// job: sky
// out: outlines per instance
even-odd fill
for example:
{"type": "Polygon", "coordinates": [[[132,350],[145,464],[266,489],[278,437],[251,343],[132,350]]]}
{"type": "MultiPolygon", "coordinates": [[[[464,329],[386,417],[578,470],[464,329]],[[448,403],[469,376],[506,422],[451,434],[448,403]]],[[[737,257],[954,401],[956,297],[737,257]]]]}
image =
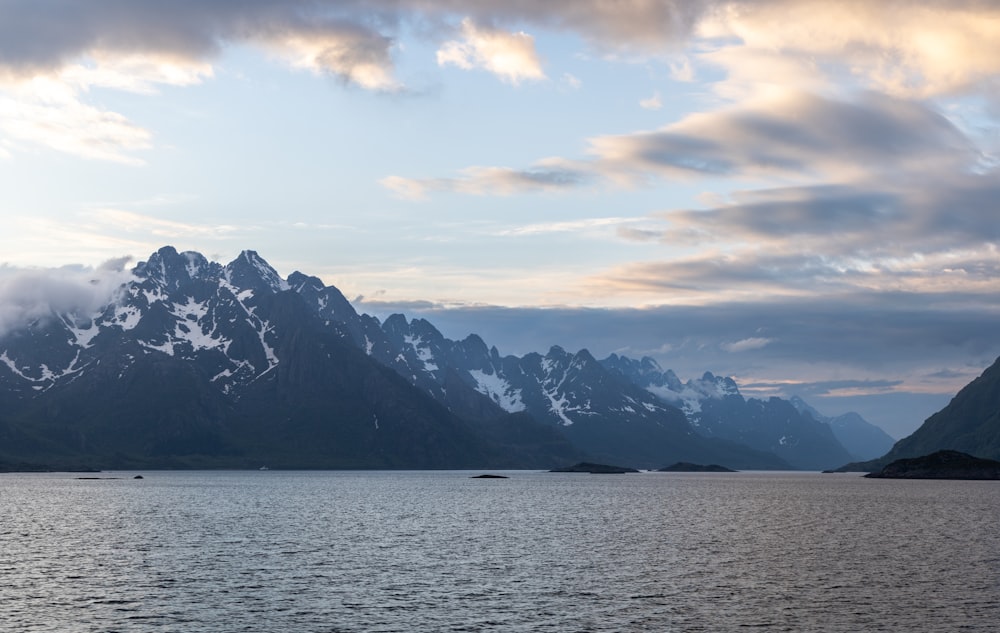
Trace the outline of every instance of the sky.
{"type": "Polygon", "coordinates": [[[256,250],[285,277],[297,269],[338,287],[364,313],[427,318],[452,339],[476,332],[506,355],[565,348],[652,357],[685,380],[707,371],[734,377],[747,397],[800,395],[828,416],[854,409],[898,438],[908,434],[1000,355],[1000,219],[1000,3],[983,1],[655,0],[363,0],[129,0],[4,0],[0,13],[0,332],[39,310],[94,303],[155,249],[168,244],[226,263],[244,249],[256,250]]]}

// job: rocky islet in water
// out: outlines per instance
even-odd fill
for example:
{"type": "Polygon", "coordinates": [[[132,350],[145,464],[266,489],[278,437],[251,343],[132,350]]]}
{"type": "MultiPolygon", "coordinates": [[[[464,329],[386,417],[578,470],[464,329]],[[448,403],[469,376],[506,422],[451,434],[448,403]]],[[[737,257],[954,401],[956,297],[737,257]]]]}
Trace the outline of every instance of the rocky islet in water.
{"type": "Polygon", "coordinates": [[[991,480],[1000,479],[1000,461],[979,458],[962,452],[950,450],[943,450],[920,457],[899,459],[887,465],[880,471],[867,474],[867,478],[936,479],[991,480]]]}

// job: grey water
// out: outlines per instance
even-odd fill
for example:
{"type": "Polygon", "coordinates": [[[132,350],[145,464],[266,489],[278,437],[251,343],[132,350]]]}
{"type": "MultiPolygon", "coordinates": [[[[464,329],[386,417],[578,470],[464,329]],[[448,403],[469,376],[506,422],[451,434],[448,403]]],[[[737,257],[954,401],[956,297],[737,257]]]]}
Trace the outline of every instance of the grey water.
{"type": "Polygon", "coordinates": [[[468,472],[160,472],[99,474],[119,479],[82,480],[71,474],[0,474],[0,630],[22,632],[240,631],[341,632],[439,631],[993,631],[1000,627],[1000,482],[867,480],[851,474],[785,473],[592,475],[508,472],[509,479],[471,479],[468,472]]]}

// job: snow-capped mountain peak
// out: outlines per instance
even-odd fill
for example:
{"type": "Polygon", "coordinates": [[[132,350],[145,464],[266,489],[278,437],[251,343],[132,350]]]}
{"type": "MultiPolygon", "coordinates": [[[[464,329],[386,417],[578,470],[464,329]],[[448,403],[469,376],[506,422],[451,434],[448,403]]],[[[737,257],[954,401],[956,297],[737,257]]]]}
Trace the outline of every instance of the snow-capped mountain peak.
{"type": "Polygon", "coordinates": [[[179,254],[173,246],[165,246],[151,255],[147,261],[139,262],[132,272],[137,278],[150,281],[151,285],[168,292],[177,289],[183,284],[189,281],[198,279],[211,280],[217,279],[222,270],[221,265],[209,261],[200,253],[188,251],[179,254]]]}
{"type": "Polygon", "coordinates": [[[227,281],[234,286],[241,289],[268,290],[275,293],[291,289],[289,283],[280,277],[273,267],[262,258],[254,250],[243,250],[240,255],[226,266],[224,274],[227,281]]]}

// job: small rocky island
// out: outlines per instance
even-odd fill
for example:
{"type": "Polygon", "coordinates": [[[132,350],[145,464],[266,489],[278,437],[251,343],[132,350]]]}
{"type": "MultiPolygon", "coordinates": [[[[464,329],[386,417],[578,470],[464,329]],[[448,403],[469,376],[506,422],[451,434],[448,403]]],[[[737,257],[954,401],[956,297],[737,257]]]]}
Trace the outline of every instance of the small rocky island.
{"type": "Polygon", "coordinates": [[[553,469],[548,472],[557,473],[579,473],[602,474],[611,474],[638,473],[638,470],[631,468],[600,464],[585,462],[581,462],[574,465],[562,468],[553,469]]]}
{"type": "Polygon", "coordinates": [[[658,472],[713,472],[734,473],[738,471],[716,464],[705,465],[686,462],[678,462],[671,465],[658,469],[658,472]]]}
{"type": "Polygon", "coordinates": [[[936,479],[983,480],[1000,480],[1000,461],[978,458],[968,454],[951,450],[942,450],[922,457],[899,459],[888,464],[881,471],[865,474],[866,478],[936,479]]]}

